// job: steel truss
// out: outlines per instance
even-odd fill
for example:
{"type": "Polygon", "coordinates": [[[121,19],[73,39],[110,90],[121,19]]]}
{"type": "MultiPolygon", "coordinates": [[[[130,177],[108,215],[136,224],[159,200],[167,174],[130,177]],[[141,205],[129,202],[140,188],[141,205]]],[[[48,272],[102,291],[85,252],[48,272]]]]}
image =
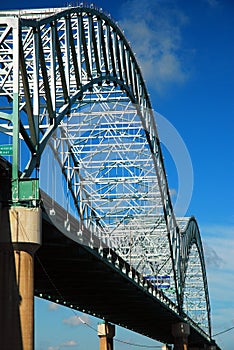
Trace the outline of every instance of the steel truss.
{"type": "Polygon", "coordinates": [[[195,219],[176,220],[170,197],[159,139],[151,104],[141,72],[130,46],[119,27],[105,14],[94,8],[77,7],[73,8],[12,11],[0,13],[0,131],[5,135],[10,135],[13,144],[12,205],[38,205],[38,194],[35,190],[39,169],[42,175],[45,170],[39,167],[46,147],[50,147],[64,177],[68,198],[72,200],[69,205],[83,226],[121,256],[143,275],[162,279],[158,288],[163,288],[163,277],[170,277],[170,285],[162,291],[179,307],[179,312],[205,330],[210,337],[210,307],[201,238],[195,219]],[[19,169],[22,174],[19,178],[19,169]]]}

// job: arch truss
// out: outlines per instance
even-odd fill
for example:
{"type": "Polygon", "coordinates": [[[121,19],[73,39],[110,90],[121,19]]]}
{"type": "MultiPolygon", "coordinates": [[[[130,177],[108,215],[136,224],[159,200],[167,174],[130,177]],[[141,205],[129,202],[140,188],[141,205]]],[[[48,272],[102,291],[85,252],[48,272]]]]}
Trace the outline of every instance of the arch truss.
{"type": "Polygon", "coordinates": [[[192,324],[203,329],[210,336],[210,311],[203,253],[199,231],[194,219],[176,219],[170,197],[159,139],[148,93],[138,64],[130,46],[119,27],[105,14],[94,8],[77,7],[73,8],[12,11],[0,13],[0,129],[6,141],[13,144],[13,154],[5,154],[11,157],[13,167],[12,178],[12,205],[38,205],[38,175],[39,171],[43,189],[59,203],[63,191],[69,203],[69,215],[75,215],[80,223],[79,232],[81,238],[83,227],[99,240],[98,250],[105,245],[113,249],[157,288],[162,290],[178,307],[180,312],[192,324]],[[55,159],[60,171],[53,173],[52,165],[55,159]],[[59,188],[57,179],[61,173],[63,180],[59,188]]]}

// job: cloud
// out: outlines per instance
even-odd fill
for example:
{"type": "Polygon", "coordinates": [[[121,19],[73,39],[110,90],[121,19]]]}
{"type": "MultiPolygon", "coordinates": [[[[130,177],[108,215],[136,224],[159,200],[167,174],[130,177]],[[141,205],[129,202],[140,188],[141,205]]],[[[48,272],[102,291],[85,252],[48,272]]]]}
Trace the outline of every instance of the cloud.
{"type": "Polygon", "coordinates": [[[67,341],[60,345],[60,347],[72,347],[77,345],[77,342],[73,340],[68,340],[70,341],[67,341]]]}
{"type": "Polygon", "coordinates": [[[65,348],[77,346],[78,343],[74,340],[70,340],[66,341],[57,346],[49,346],[47,350],[60,350],[65,348]]]}
{"type": "Polygon", "coordinates": [[[201,226],[201,230],[203,238],[205,252],[205,256],[208,260],[207,264],[209,264],[209,258],[211,263],[212,262],[211,266],[208,267],[212,268],[217,267],[218,263],[219,267],[222,259],[222,269],[229,271],[234,269],[234,227],[230,225],[211,225],[209,226],[201,226]],[[215,264],[215,258],[218,258],[216,266],[215,264]]]}
{"type": "Polygon", "coordinates": [[[63,323],[66,324],[70,325],[71,326],[78,326],[82,324],[87,324],[89,323],[89,319],[88,315],[82,315],[82,317],[78,316],[80,315],[75,315],[63,320],[63,323]]]}
{"type": "Polygon", "coordinates": [[[48,304],[48,308],[50,311],[54,311],[58,309],[59,307],[59,305],[55,303],[52,303],[52,302],[48,304]]]}
{"type": "Polygon", "coordinates": [[[207,267],[212,267],[219,268],[223,266],[224,261],[217,253],[212,247],[207,244],[204,244],[205,259],[206,261],[207,267]]]}
{"type": "Polygon", "coordinates": [[[121,25],[124,30],[126,37],[130,40],[132,48],[136,53],[138,63],[142,66],[144,80],[154,82],[154,88],[161,92],[170,85],[183,83],[187,80],[189,75],[185,67],[183,50],[182,49],[182,28],[188,23],[188,19],[181,10],[178,10],[172,3],[167,1],[163,2],[157,1],[153,2],[148,0],[140,2],[137,0],[130,0],[124,3],[121,25]]]}

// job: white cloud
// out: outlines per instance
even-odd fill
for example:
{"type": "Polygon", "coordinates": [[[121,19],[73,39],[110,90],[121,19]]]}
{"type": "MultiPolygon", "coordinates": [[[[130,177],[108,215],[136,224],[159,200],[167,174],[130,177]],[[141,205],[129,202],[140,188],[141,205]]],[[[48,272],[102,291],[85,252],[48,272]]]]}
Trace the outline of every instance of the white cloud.
{"type": "Polygon", "coordinates": [[[78,316],[80,315],[75,315],[63,320],[63,323],[66,324],[73,326],[78,326],[82,324],[89,323],[89,319],[88,315],[82,315],[82,317],[78,316]]]}
{"type": "Polygon", "coordinates": [[[222,266],[224,262],[224,261],[217,253],[214,249],[214,248],[209,245],[205,243],[202,245],[204,246],[205,258],[207,267],[211,267],[218,268],[222,266]]]}
{"type": "Polygon", "coordinates": [[[72,347],[77,345],[77,342],[73,340],[68,340],[70,341],[67,341],[62,344],[61,343],[61,347],[72,347]]]}
{"type": "MultiPolygon", "coordinates": [[[[208,252],[206,249],[207,259],[208,257],[207,265],[209,266],[209,260],[211,250],[213,253],[213,259],[216,258],[218,259],[216,261],[219,265],[222,260],[222,269],[229,270],[234,270],[234,227],[226,225],[212,225],[208,226],[202,226],[201,229],[205,250],[208,246],[208,252]]],[[[212,264],[210,267],[217,267],[217,264],[212,264]]]]}
{"type": "Polygon", "coordinates": [[[52,303],[52,302],[48,304],[48,309],[51,311],[57,310],[59,307],[59,305],[55,303],[52,303]]]}
{"type": "Polygon", "coordinates": [[[73,347],[77,346],[77,342],[74,340],[69,340],[67,341],[66,341],[57,346],[49,346],[47,350],[59,350],[69,347],[73,347]]]}
{"type": "Polygon", "coordinates": [[[188,76],[184,63],[182,45],[182,36],[181,32],[182,28],[188,21],[187,17],[180,11],[173,6],[173,3],[156,1],[154,2],[148,0],[140,2],[137,0],[130,0],[124,3],[122,26],[127,37],[130,41],[133,49],[136,53],[137,59],[142,68],[144,79],[150,83],[150,81],[155,83],[154,88],[160,91],[175,83],[180,84],[186,81],[188,76]]]}

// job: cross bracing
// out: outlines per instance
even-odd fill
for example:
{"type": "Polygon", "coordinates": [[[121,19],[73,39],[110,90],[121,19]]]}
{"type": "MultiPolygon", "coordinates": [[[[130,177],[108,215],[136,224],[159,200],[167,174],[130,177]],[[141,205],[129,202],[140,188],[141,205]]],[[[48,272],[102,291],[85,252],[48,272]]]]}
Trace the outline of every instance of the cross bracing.
{"type": "MultiPolygon", "coordinates": [[[[69,145],[72,149],[79,170],[80,178],[76,185],[78,193],[83,191],[83,204],[91,206],[95,211],[95,215],[90,211],[86,212],[91,216],[85,218],[93,222],[92,227],[98,228],[95,224],[97,220],[103,227],[102,237],[108,237],[111,244],[126,260],[146,274],[156,273],[156,264],[161,267],[161,273],[172,274],[171,260],[167,258],[169,249],[161,203],[161,198],[158,183],[147,140],[138,115],[129,102],[118,107],[109,102],[103,107],[97,96],[94,102],[88,105],[90,112],[71,112],[69,119],[63,122],[60,129],[63,136],[57,137],[59,143],[71,141],[69,145]],[[104,108],[104,113],[100,113],[100,109],[104,108]],[[118,108],[118,113],[112,112],[118,108]]],[[[61,153],[61,158],[66,159],[67,149],[63,147],[61,153]]],[[[73,167],[65,165],[67,172],[72,171],[73,167]]],[[[56,149],[60,149],[57,144],[56,149]]]]}
{"type": "MultiPolygon", "coordinates": [[[[170,284],[164,291],[177,305],[180,313],[184,312],[210,335],[210,308],[203,253],[199,230],[194,218],[190,219],[175,217],[168,187],[160,144],[150,100],[140,69],[130,46],[120,29],[108,16],[94,8],[71,8],[12,11],[0,13],[0,131],[13,142],[12,205],[39,205],[37,193],[26,197],[22,191],[29,179],[43,175],[47,170],[40,165],[49,146],[64,178],[62,190],[66,192],[67,207],[90,232],[105,242],[142,274],[156,279],[161,276],[170,277],[170,284]]],[[[60,193],[56,171],[49,182],[51,194],[60,193]]]]}

